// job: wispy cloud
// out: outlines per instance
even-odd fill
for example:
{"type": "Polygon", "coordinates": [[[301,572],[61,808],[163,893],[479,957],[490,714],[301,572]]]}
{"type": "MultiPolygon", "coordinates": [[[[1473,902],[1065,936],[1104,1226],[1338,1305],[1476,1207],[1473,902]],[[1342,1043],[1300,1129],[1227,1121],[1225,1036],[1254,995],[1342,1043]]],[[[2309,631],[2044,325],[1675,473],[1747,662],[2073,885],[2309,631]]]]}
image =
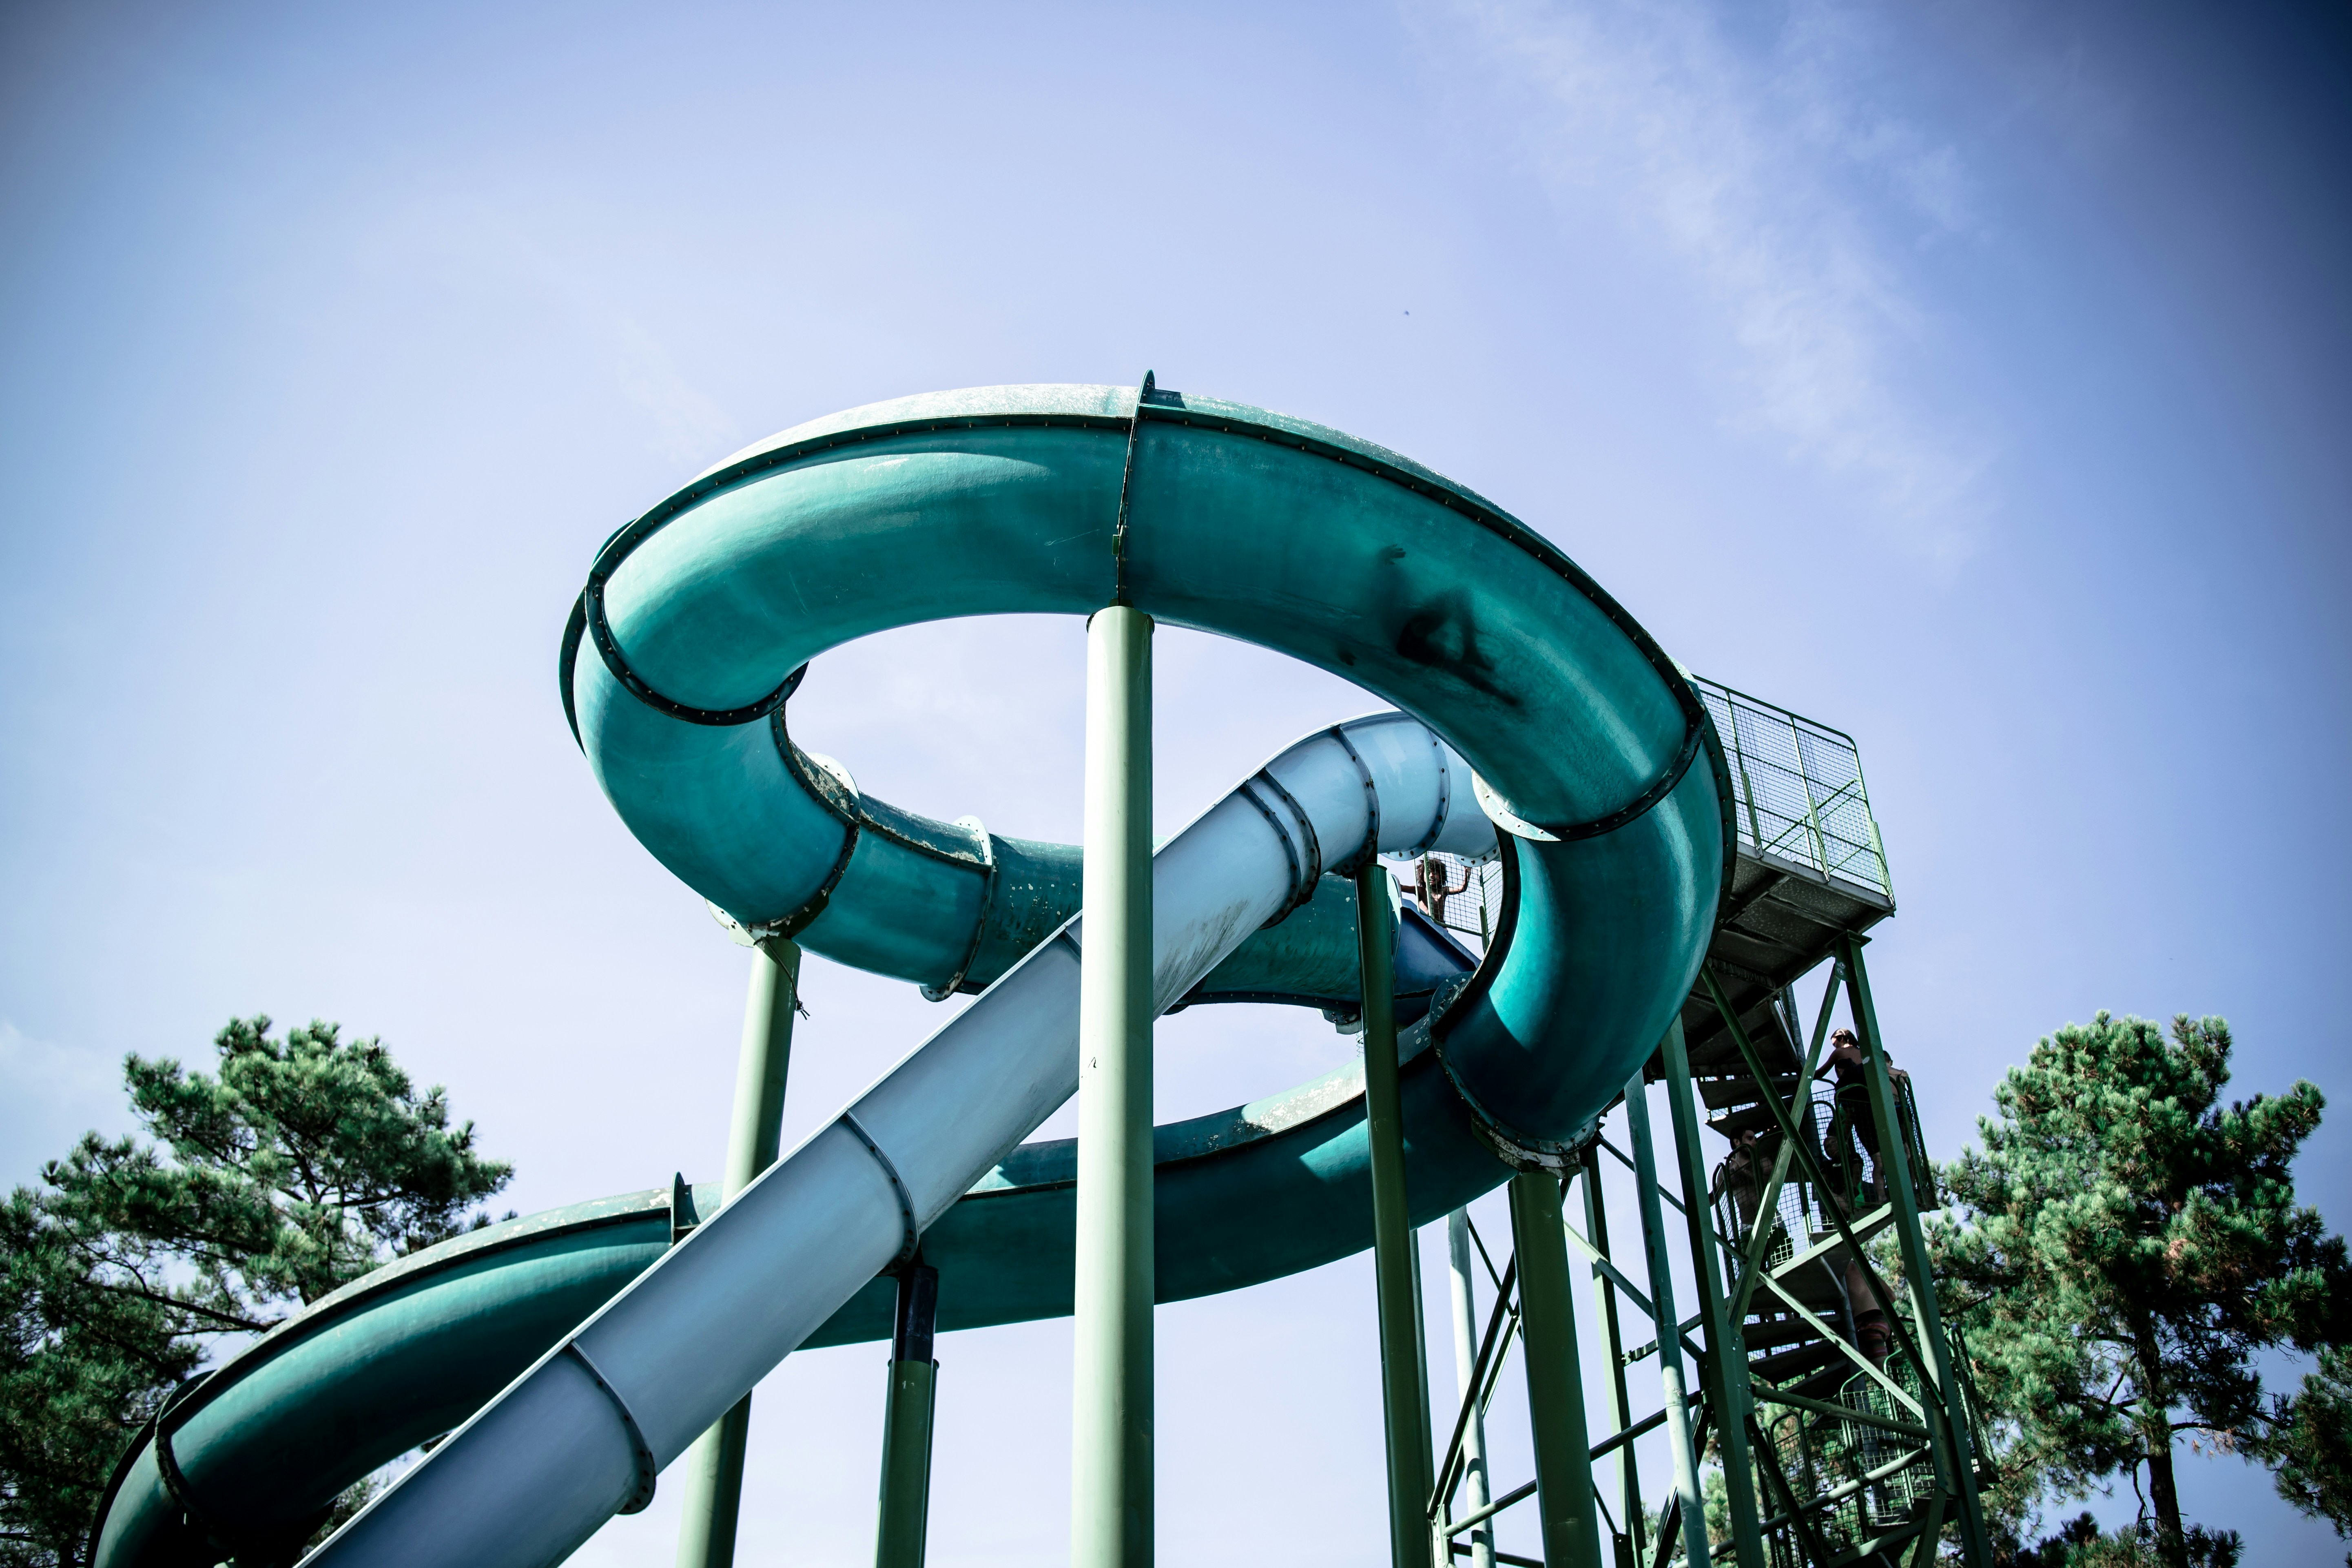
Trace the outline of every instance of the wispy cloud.
{"type": "Polygon", "coordinates": [[[685,467],[700,468],[742,444],[738,425],[715,400],[690,384],[666,346],[631,316],[614,310],[604,317],[620,347],[619,379],[624,394],[652,420],[650,445],[656,454],[685,467]]]}
{"type": "Polygon", "coordinates": [[[1958,148],[1888,104],[1898,83],[1868,22],[1821,0],[1767,14],[1619,0],[1549,5],[1528,0],[1460,0],[1423,13],[1423,30],[1521,113],[1525,153],[1561,198],[1601,198],[1634,233],[1664,248],[1697,283],[1721,326],[1731,424],[1782,441],[1791,457],[1847,479],[1934,558],[1965,556],[1987,504],[1989,442],[1937,413],[1919,389],[1945,324],[1927,304],[1914,275],[1924,252],[1979,238],[1985,227],[1967,163],[1958,148]]]}

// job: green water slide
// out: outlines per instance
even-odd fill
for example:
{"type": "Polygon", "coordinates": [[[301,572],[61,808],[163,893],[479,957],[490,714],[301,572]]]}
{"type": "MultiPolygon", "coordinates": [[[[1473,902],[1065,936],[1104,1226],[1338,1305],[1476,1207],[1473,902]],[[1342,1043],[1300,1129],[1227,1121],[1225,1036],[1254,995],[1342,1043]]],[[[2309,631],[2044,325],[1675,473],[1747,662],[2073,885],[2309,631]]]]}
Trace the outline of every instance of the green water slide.
{"type": "MultiPolygon", "coordinates": [[[[934,395],[852,411],[788,431],[714,468],[614,535],[598,555],[562,648],[563,706],[599,784],[646,848],[742,928],[973,1004],[731,1201],[682,1184],[507,1223],[401,1260],[315,1305],[181,1394],[119,1468],[93,1541],[104,1567],[290,1557],[352,1480],[436,1435],[453,1435],[316,1553],[320,1562],[530,1563],[560,1560],[614,1511],[644,1504],[657,1471],[792,1349],[887,1337],[893,1287],[879,1272],[915,1246],[939,1271],[939,1327],[971,1328],[1069,1311],[1075,1145],[1021,1142],[1075,1089],[1079,852],[919,816],[861,793],[847,767],[795,745],[786,716],[812,658],[860,636],[933,619],[1017,612],[1086,615],[1111,602],[1305,658],[1395,706],[1302,739],[1209,808],[1154,857],[1156,1005],[1274,1000],[1346,1013],[1357,1005],[1352,869],[1373,853],[1499,854],[1503,919],[1481,961],[1407,910],[1397,964],[1411,1207],[1419,1224],[1572,1148],[1663,1034],[1698,970],[1731,860],[1723,761],[1697,697],[1643,631],[1554,546],[1469,491],[1379,447],[1291,417],[1147,386],[1026,386],[934,395]]],[[[1360,1065],[1264,1100],[1156,1131],[1159,1298],[1181,1300],[1257,1283],[1363,1250],[1372,1238],[1360,1065]]]]}

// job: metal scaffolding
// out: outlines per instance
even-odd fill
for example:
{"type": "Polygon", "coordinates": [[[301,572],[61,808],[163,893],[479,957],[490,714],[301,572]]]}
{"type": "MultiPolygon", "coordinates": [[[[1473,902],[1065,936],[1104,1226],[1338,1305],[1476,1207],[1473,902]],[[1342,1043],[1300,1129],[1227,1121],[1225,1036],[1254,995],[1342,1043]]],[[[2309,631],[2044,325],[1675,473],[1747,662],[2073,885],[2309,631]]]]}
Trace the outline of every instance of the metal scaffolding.
{"type": "MultiPolygon", "coordinates": [[[[1731,763],[1739,834],[1730,895],[1698,982],[1659,1046],[1549,1196],[1567,1245],[1589,1275],[1601,1376],[1577,1378],[1576,1313],[1525,1285],[1528,1195],[1512,1188],[1515,1251],[1504,1258],[1461,1212],[1448,1223],[1459,1393],[1425,1510],[1434,1562],[1664,1564],[1703,1558],[1756,1568],[1927,1564],[1946,1542],[1972,1566],[1990,1563],[1978,1493],[1990,1476],[1965,1360],[1942,1322],[1918,1215],[1936,1193],[1907,1079],[1889,1059],[1863,956],[1868,930],[1895,911],[1889,876],[1853,741],[1840,733],[1704,679],[1696,681],[1731,763]],[[1488,1474],[1485,1420],[1513,1345],[1566,1338],[1547,1382],[1589,1393],[1589,1481],[1537,1444],[1537,1479],[1510,1489],[1488,1474]],[[1494,1521],[1527,1499],[1587,1486],[1598,1510],[1547,1504],[1542,1560],[1496,1551],[1494,1521]],[[1660,1493],[1644,1494],[1636,1443],[1663,1429],[1668,1471],[1660,1493]],[[1630,1178],[1639,1235],[1612,1238],[1610,1195],[1630,1178]],[[1654,1361],[1661,1408],[1637,1419],[1634,1390],[1654,1361]],[[1800,1019],[1798,984],[1827,971],[1809,1028],[1800,1019]],[[1554,1519],[1579,1512],[1580,1539],[1560,1540],[1554,1519]],[[1652,1134],[1661,1107],[1672,1142],[1652,1134]],[[1647,1320],[1645,1343],[1623,1343],[1647,1320]]],[[[1430,916],[1482,945],[1501,889],[1494,866],[1428,856],[1406,887],[1430,916]]],[[[1532,1380],[1528,1404],[1538,1427],[1548,1419],[1532,1380]]]]}

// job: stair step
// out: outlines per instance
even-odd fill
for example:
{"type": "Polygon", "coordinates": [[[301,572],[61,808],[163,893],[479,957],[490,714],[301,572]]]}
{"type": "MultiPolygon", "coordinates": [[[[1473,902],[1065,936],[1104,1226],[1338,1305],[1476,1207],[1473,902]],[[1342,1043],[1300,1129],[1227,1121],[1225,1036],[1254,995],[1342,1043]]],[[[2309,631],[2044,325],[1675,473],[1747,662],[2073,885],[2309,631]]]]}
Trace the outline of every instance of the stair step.
{"type": "Polygon", "coordinates": [[[1790,1318],[1762,1321],[1755,1321],[1743,1325],[1741,1334],[1743,1343],[1755,1352],[1771,1347],[1820,1340],[1820,1334],[1811,1325],[1800,1319],[1790,1318]]]}
{"type": "Polygon", "coordinates": [[[1743,1131],[1759,1131],[1777,1124],[1769,1110],[1759,1102],[1748,1109],[1732,1110],[1708,1118],[1706,1125],[1713,1131],[1727,1139],[1743,1131]]]}
{"type": "Polygon", "coordinates": [[[1817,1339],[1807,1344],[1752,1358],[1749,1364],[1751,1376],[1759,1376],[1774,1382],[1811,1371],[1834,1362],[1844,1362],[1843,1352],[1829,1342],[1817,1339]]]}
{"type": "MultiPolygon", "coordinates": [[[[1833,1364],[1827,1365],[1797,1382],[1780,1386],[1780,1392],[1825,1402],[1836,1403],[1840,1392],[1858,1371],[1852,1362],[1841,1354],[1833,1364]]],[[[1826,1418],[1808,1416],[1809,1421],[1826,1418]]]]}
{"type": "Polygon", "coordinates": [[[1844,1307],[1844,1300],[1834,1280],[1822,1268],[1801,1268],[1795,1275],[1781,1283],[1797,1300],[1834,1324],[1841,1321],[1844,1307]]]}
{"type": "MultiPolygon", "coordinates": [[[[1743,1072],[1694,1079],[1695,1084],[1706,1106],[1712,1111],[1729,1106],[1761,1104],[1761,1096],[1753,1075],[1743,1072]]],[[[1784,1104],[1796,1090],[1797,1074],[1775,1075],[1772,1082],[1773,1089],[1784,1104]]]]}

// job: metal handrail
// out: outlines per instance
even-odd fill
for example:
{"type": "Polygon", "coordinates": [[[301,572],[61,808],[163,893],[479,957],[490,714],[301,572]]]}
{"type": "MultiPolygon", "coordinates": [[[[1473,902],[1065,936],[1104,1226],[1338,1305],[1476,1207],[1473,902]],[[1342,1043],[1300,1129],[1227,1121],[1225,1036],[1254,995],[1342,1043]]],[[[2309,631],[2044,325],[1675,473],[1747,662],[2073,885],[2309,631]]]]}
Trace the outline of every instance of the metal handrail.
{"type": "MultiPolygon", "coordinates": [[[[1843,732],[1703,677],[1690,679],[1715,722],[1731,772],[1738,838],[1748,850],[1804,867],[1823,877],[1868,889],[1891,900],[1894,895],[1878,828],[1872,814],[1856,744],[1843,732]]],[[[1417,896],[1425,913],[1477,953],[1486,952],[1502,897],[1500,866],[1493,855],[1472,859],[1439,852],[1419,857],[1404,890],[1417,896]]]]}
{"type": "Polygon", "coordinates": [[[1823,876],[1869,888],[1891,900],[1893,892],[1880,835],[1872,813],[1855,742],[1843,732],[1711,679],[1693,675],[1690,679],[1714,721],[1731,773],[1737,835],[1750,848],[1805,866],[1823,876]]]}

